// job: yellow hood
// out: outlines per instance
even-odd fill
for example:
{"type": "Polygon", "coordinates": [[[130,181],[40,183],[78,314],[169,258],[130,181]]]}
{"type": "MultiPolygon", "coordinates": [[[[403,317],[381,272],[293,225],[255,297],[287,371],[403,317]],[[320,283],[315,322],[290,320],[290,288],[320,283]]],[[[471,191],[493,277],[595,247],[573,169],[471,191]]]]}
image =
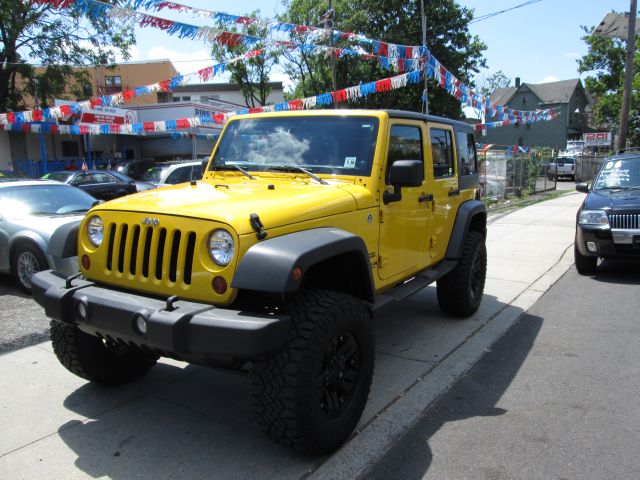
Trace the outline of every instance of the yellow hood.
{"type": "Polygon", "coordinates": [[[251,213],[257,213],[264,225],[265,230],[272,228],[349,212],[357,209],[356,197],[366,196],[366,188],[340,183],[325,185],[308,182],[272,182],[260,180],[243,182],[230,182],[220,183],[200,181],[195,185],[185,184],[150,190],[113,200],[96,207],[93,211],[105,210],[147,213],[154,215],[178,215],[184,217],[215,220],[232,226],[239,235],[253,232],[248,218],[251,213]]]}

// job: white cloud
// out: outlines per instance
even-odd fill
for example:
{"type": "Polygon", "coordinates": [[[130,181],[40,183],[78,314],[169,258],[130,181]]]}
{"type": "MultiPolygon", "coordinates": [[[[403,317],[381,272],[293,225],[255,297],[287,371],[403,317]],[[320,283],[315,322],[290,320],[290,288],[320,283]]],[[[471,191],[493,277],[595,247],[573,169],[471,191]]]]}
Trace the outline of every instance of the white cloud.
{"type": "Polygon", "coordinates": [[[548,76],[544,78],[538,83],[545,83],[556,82],[560,80],[557,77],[553,76],[548,76]]]}

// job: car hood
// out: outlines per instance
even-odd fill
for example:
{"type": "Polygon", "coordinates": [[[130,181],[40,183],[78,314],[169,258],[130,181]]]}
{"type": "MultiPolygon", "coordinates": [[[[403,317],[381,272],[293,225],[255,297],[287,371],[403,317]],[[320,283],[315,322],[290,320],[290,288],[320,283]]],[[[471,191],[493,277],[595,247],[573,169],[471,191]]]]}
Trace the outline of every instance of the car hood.
{"type": "Polygon", "coordinates": [[[620,191],[610,190],[599,190],[590,192],[587,196],[584,203],[584,209],[593,210],[601,209],[605,210],[632,209],[640,209],[640,190],[624,190],[620,191]]]}
{"type": "Polygon", "coordinates": [[[113,200],[97,207],[91,211],[112,210],[146,213],[152,215],[165,214],[217,221],[231,225],[239,235],[254,232],[248,220],[251,213],[257,213],[266,229],[345,213],[358,208],[358,201],[367,203],[364,198],[370,196],[365,188],[350,184],[336,183],[325,185],[305,182],[271,183],[259,180],[239,183],[216,184],[211,182],[200,181],[195,184],[183,184],[144,191],[134,195],[113,200]]]}
{"type": "Polygon", "coordinates": [[[6,221],[12,225],[12,229],[16,235],[22,235],[27,231],[36,233],[46,241],[49,239],[56,229],[64,225],[81,221],[84,217],[84,214],[68,214],[63,215],[29,215],[17,218],[8,218],[6,221]]]}

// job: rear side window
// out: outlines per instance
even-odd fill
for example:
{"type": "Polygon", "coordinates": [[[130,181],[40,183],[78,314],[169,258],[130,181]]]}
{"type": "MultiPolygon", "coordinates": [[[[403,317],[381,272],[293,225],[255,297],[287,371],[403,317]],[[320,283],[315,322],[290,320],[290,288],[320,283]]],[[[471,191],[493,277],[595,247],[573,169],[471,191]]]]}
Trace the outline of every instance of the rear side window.
{"type": "Polygon", "coordinates": [[[450,176],[454,175],[453,152],[453,148],[451,132],[447,130],[432,128],[430,132],[434,177],[438,178],[450,176]]]}
{"type": "Polygon", "coordinates": [[[456,132],[458,159],[460,171],[460,175],[471,175],[477,173],[477,165],[475,145],[475,139],[473,133],[463,132],[456,132]]]}

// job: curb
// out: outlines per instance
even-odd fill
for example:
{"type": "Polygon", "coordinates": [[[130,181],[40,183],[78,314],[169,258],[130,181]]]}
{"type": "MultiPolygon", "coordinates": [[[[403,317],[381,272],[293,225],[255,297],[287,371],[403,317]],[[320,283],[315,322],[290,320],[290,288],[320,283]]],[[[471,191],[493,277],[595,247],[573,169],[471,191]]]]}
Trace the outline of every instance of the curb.
{"type": "Polygon", "coordinates": [[[447,392],[454,383],[477,363],[491,348],[547,290],[563,276],[573,263],[573,249],[571,245],[565,249],[560,258],[554,265],[519,294],[511,303],[500,310],[439,363],[419,377],[413,385],[398,397],[343,447],[323,463],[303,477],[313,479],[349,479],[360,478],[422,417],[439,398],[447,392]]]}

